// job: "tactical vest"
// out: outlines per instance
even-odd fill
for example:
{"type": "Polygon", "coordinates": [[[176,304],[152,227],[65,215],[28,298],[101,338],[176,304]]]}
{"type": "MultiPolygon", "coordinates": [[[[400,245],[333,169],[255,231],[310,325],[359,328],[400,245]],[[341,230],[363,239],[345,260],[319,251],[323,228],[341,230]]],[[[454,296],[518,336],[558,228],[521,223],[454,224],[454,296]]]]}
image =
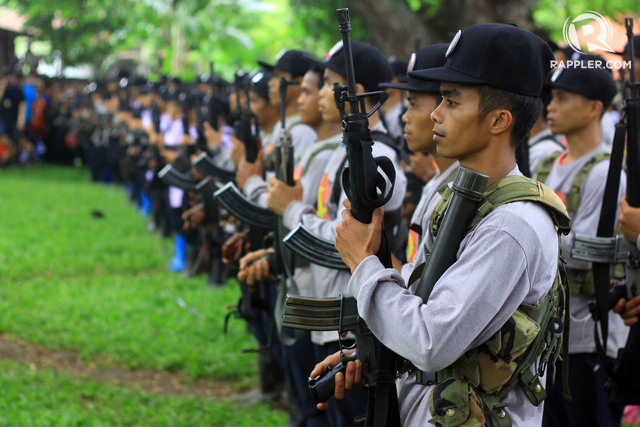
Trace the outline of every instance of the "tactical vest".
{"type": "MultiPolygon", "coordinates": [[[[432,419],[428,422],[443,426],[466,426],[489,425],[496,427],[511,426],[511,420],[505,409],[506,404],[500,401],[517,385],[521,386],[531,404],[538,406],[547,396],[540,379],[548,363],[553,366],[562,352],[566,354],[568,341],[563,335],[563,318],[568,312],[567,297],[559,269],[551,289],[541,302],[533,306],[521,305],[505,324],[485,343],[468,351],[450,366],[436,373],[435,386],[428,398],[432,419]],[[539,358],[538,367],[534,374],[529,370],[539,358]]],[[[551,215],[558,234],[558,243],[560,247],[560,233],[568,234],[570,221],[563,203],[555,193],[543,184],[522,176],[509,176],[487,187],[484,198],[472,220],[469,233],[495,208],[504,204],[519,201],[532,201],[542,204],[551,215]]],[[[441,192],[442,198],[430,218],[430,226],[436,234],[453,191],[448,186],[441,192]]]]}
{"type": "MultiPolygon", "coordinates": [[[[572,182],[572,186],[566,200],[567,206],[567,211],[575,216],[579,207],[581,199],[581,187],[594,166],[602,161],[610,159],[610,153],[598,153],[591,158],[580,170],[572,182]]],[[[567,274],[571,291],[571,295],[580,295],[592,298],[595,294],[595,288],[592,270],[576,269],[567,269],[567,274]]],[[[542,161],[537,172],[537,180],[544,183],[548,177],[561,152],[554,152],[542,161]]]]}

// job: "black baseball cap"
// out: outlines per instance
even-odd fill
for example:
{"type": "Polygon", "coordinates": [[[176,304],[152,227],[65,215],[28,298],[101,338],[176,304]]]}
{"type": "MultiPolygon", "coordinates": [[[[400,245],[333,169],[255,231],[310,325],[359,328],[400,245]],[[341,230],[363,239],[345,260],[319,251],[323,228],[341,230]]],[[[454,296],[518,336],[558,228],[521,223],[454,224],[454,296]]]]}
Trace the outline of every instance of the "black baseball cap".
{"type": "Polygon", "coordinates": [[[387,59],[392,70],[392,78],[398,79],[398,81],[403,82],[407,82],[407,75],[406,75],[409,63],[406,60],[400,59],[394,56],[392,56],[387,59]]]}
{"type": "Polygon", "coordinates": [[[265,99],[268,104],[270,100],[269,95],[269,89],[268,84],[272,77],[272,73],[270,71],[263,69],[255,69],[250,72],[248,76],[251,83],[251,90],[257,94],[264,99],[265,99]]]}
{"type": "MultiPolygon", "coordinates": [[[[356,82],[362,84],[366,92],[375,91],[380,89],[380,83],[386,82],[390,82],[392,78],[392,70],[384,54],[378,49],[371,45],[357,41],[351,41],[351,48],[354,66],[354,71],[356,82]]],[[[338,41],[325,56],[324,63],[325,68],[329,69],[337,73],[346,78],[346,69],[342,41],[338,41]]]]}
{"type": "Polygon", "coordinates": [[[601,101],[605,110],[610,105],[617,92],[617,88],[610,69],[605,66],[606,62],[603,58],[597,55],[589,55],[583,54],[572,60],[569,67],[569,62],[548,73],[546,85],[552,88],[559,88],[582,95],[589,99],[601,101]]]}
{"type": "MultiPolygon", "coordinates": [[[[436,44],[427,46],[412,54],[408,66],[407,72],[440,67],[444,66],[446,59],[445,54],[448,44],[436,44]]],[[[379,87],[386,88],[393,88],[411,91],[433,93],[440,94],[439,90],[440,82],[435,81],[421,80],[412,77],[408,77],[407,83],[382,83],[379,87]]]]}
{"type": "Polygon", "coordinates": [[[410,72],[409,77],[424,80],[459,83],[473,85],[487,85],[522,95],[540,97],[544,81],[554,59],[554,55],[548,45],[539,37],[514,25],[491,23],[473,25],[457,33],[446,51],[446,64],[442,67],[410,72]]]}
{"type": "Polygon", "coordinates": [[[258,64],[264,69],[272,73],[276,69],[289,73],[295,78],[304,76],[313,62],[313,57],[309,54],[303,51],[297,50],[282,50],[276,57],[276,64],[269,64],[263,61],[258,61],[258,64]]]}

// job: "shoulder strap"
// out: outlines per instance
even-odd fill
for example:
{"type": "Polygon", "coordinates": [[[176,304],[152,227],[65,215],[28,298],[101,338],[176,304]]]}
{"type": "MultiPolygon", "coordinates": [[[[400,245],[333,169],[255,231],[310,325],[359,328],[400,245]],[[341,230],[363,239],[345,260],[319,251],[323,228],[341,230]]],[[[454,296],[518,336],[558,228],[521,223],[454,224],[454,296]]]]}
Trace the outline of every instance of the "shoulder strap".
{"type": "Polygon", "coordinates": [[[554,151],[541,162],[537,170],[536,179],[541,182],[544,183],[548,177],[555,161],[559,157],[562,152],[558,151],[554,151]]]}
{"type": "Polygon", "coordinates": [[[328,142],[318,147],[313,151],[311,153],[306,160],[306,162],[303,166],[301,175],[304,176],[308,170],[308,169],[312,163],[313,159],[319,154],[326,150],[335,150],[341,143],[341,141],[335,141],[333,142],[328,142]]]}
{"type": "Polygon", "coordinates": [[[579,206],[581,199],[581,189],[582,185],[595,165],[605,160],[610,159],[610,154],[606,152],[602,152],[593,156],[579,171],[573,181],[571,191],[567,198],[567,210],[575,214],[579,206]]]}
{"type": "Polygon", "coordinates": [[[570,219],[563,202],[552,190],[542,183],[523,176],[508,176],[489,186],[485,193],[484,199],[472,220],[470,228],[472,230],[477,226],[479,222],[495,208],[504,204],[519,201],[531,201],[543,204],[549,212],[558,230],[565,234],[569,232],[570,226],[570,219]]]}
{"type": "Polygon", "coordinates": [[[535,141],[533,144],[529,145],[529,149],[545,141],[549,141],[554,143],[554,144],[558,146],[559,149],[564,150],[564,148],[562,144],[550,135],[547,135],[547,136],[535,141]]]}
{"type": "Polygon", "coordinates": [[[372,141],[376,142],[381,143],[392,148],[398,155],[400,148],[396,140],[392,136],[385,132],[377,130],[372,130],[371,133],[372,141]]]}

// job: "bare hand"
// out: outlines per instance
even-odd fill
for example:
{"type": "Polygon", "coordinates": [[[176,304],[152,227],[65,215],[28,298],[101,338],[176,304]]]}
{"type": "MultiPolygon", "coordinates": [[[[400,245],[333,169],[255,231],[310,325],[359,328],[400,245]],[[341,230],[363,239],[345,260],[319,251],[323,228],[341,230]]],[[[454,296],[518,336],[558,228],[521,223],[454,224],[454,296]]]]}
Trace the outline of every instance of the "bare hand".
{"type": "MultiPolygon", "coordinates": [[[[382,228],[383,214],[382,208],[376,208],[373,213],[371,224],[364,224],[356,220],[353,216],[350,209],[345,209],[342,213],[342,223],[336,227],[336,240],[335,247],[340,253],[343,260],[353,273],[357,267],[365,258],[378,252],[380,245],[382,228]]],[[[350,204],[345,203],[345,206],[350,207],[350,204]]]]}
{"type": "Polygon", "coordinates": [[[262,155],[262,151],[260,150],[257,155],[256,163],[250,163],[244,157],[239,164],[236,173],[236,181],[240,188],[243,188],[246,182],[250,177],[255,176],[262,176],[264,169],[264,160],[262,155]]]}
{"type": "Polygon", "coordinates": [[[303,189],[300,181],[296,181],[295,186],[290,186],[283,182],[275,178],[269,178],[268,183],[268,192],[267,205],[269,209],[277,215],[282,216],[291,202],[299,200],[302,200],[302,193],[303,189]]]}
{"type": "Polygon", "coordinates": [[[205,213],[204,208],[202,204],[198,204],[182,213],[181,217],[184,222],[183,228],[185,231],[195,229],[200,225],[204,223],[205,217],[205,213]]]}
{"type": "Polygon", "coordinates": [[[230,154],[230,160],[237,166],[245,156],[245,146],[243,142],[238,139],[234,136],[229,136],[232,142],[232,146],[230,154]]]}
{"type": "Polygon", "coordinates": [[[635,244],[640,234],[640,208],[631,207],[628,203],[626,196],[623,196],[620,202],[620,207],[618,212],[621,231],[627,239],[635,244]]]}
{"type": "Polygon", "coordinates": [[[208,147],[213,148],[217,146],[221,143],[222,134],[221,130],[216,131],[206,120],[204,123],[204,129],[208,147]]]}
{"type": "Polygon", "coordinates": [[[222,248],[223,262],[227,262],[231,258],[238,260],[242,255],[242,253],[248,251],[251,245],[248,240],[248,237],[246,233],[236,233],[225,242],[222,248]]]}
{"type": "Polygon", "coordinates": [[[640,296],[636,296],[636,297],[629,301],[623,298],[618,301],[613,310],[620,315],[624,320],[625,325],[630,326],[634,325],[638,320],[638,316],[640,313],[640,296]]]}
{"type": "Polygon", "coordinates": [[[262,249],[257,251],[251,252],[240,259],[239,267],[238,280],[246,282],[250,287],[256,285],[263,281],[267,280],[270,276],[270,272],[269,265],[265,257],[274,249],[262,249]]]}
{"type": "MultiPolygon", "coordinates": [[[[335,382],[334,397],[337,399],[343,399],[347,393],[358,391],[366,382],[362,376],[363,366],[361,360],[357,360],[348,362],[345,374],[337,373],[335,377],[335,382]]],[[[341,362],[341,352],[336,352],[326,358],[315,366],[313,371],[310,373],[310,377],[316,377],[326,372],[330,366],[334,366],[341,362]]],[[[317,404],[317,409],[324,410],[328,407],[329,401],[317,404]]],[[[343,353],[350,354],[356,350],[343,350],[343,353]]]]}

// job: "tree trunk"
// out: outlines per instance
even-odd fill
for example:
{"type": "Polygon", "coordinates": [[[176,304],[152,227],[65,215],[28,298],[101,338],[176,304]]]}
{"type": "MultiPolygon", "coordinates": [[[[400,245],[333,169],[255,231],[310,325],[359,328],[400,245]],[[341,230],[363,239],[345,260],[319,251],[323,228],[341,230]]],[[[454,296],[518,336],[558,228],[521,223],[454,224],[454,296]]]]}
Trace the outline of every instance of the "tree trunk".
{"type": "Polygon", "coordinates": [[[371,30],[372,38],[370,42],[378,47],[387,55],[394,55],[407,59],[415,49],[415,42],[418,38],[421,46],[436,43],[449,42],[457,31],[473,24],[490,22],[505,23],[513,22],[530,31],[535,29],[531,12],[534,0],[456,0],[442,1],[437,11],[429,16],[427,7],[423,7],[417,12],[412,11],[404,0],[347,0],[347,4],[371,30]]]}

